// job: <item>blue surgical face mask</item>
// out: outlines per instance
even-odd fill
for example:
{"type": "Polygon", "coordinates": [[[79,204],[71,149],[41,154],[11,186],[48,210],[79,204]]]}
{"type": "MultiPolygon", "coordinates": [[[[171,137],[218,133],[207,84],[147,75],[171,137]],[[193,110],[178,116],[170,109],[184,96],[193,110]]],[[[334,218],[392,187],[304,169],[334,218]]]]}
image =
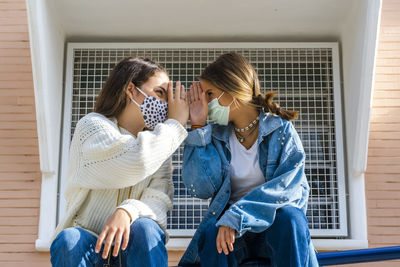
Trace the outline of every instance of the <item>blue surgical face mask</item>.
{"type": "Polygon", "coordinates": [[[218,124],[226,126],[229,122],[229,117],[230,107],[233,102],[233,101],[227,106],[223,106],[219,104],[218,100],[221,98],[224,93],[223,91],[222,93],[219,97],[214,99],[209,103],[208,102],[209,109],[208,114],[211,120],[218,124]]]}
{"type": "Polygon", "coordinates": [[[159,123],[165,122],[167,120],[168,110],[168,103],[164,102],[157,98],[150,96],[145,93],[140,89],[137,86],[136,89],[146,97],[144,101],[141,105],[136,102],[133,98],[130,98],[132,102],[134,102],[140,109],[142,113],[146,128],[150,129],[154,129],[155,126],[159,123]]]}

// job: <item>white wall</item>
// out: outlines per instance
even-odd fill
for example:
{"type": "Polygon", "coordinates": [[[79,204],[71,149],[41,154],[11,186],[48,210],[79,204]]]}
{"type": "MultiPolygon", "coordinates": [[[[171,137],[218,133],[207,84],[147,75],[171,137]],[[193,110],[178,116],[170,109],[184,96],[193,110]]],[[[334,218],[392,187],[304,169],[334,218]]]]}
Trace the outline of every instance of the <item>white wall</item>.
{"type": "Polygon", "coordinates": [[[64,63],[64,48],[66,39],[77,41],[168,41],[319,41],[340,41],[342,50],[342,67],[345,130],[347,155],[348,177],[350,232],[351,240],[315,240],[316,247],[323,249],[363,247],[367,246],[364,186],[364,175],[366,165],[368,133],[373,67],[376,44],[380,0],[325,1],[309,0],[297,3],[298,7],[289,0],[269,2],[257,1],[251,6],[236,1],[234,7],[221,3],[214,7],[212,1],[202,0],[193,6],[183,5],[181,9],[171,8],[171,3],[178,7],[184,3],[180,0],[173,0],[168,7],[160,8],[155,14],[153,8],[145,2],[123,0],[120,5],[104,0],[95,5],[80,1],[26,0],[28,10],[38,129],[41,169],[43,174],[39,234],[36,245],[39,250],[48,249],[51,232],[55,227],[56,219],[59,150],[60,146],[60,127],[61,123],[64,63]],[[141,23],[148,28],[130,26],[135,20],[135,15],[140,15],[135,26],[141,23]],[[211,14],[212,19],[208,22],[203,19],[211,14]]]}
{"type": "Polygon", "coordinates": [[[364,175],[366,168],[370,116],[373,85],[373,77],[379,25],[379,19],[381,0],[367,0],[356,4],[354,3],[341,31],[340,41],[342,49],[342,64],[343,90],[345,122],[345,129],[348,169],[347,174],[349,201],[350,234],[352,239],[361,246],[354,247],[367,246],[367,229],[366,208],[364,175]]]}
{"type": "Polygon", "coordinates": [[[115,41],[142,42],[222,42],[241,41],[245,42],[264,41],[274,42],[283,41],[331,41],[338,36],[345,17],[348,12],[348,2],[359,2],[365,0],[303,0],[299,1],[289,0],[253,0],[249,1],[237,0],[200,0],[194,1],[180,0],[158,1],[123,0],[114,1],[104,0],[89,1],[73,0],[55,1],[61,22],[64,27],[69,40],[80,42],[107,41],[111,38],[115,41]]]}
{"type": "Polygon", "coordinates": [[[60,144],[63,80],[65,34],[59,22],[53,5],[53,1],[49,0],[27,0],[28,18],[30,36],[35,98],[37,125],[39,142],[40,164],[42,175],[41,208],[40,211],[39,236],[36,242],[36,248],[39,250],[48,250],[48,242],[52,233],[49,229],[54,229],[56,225],[57,196],[59,152],[60,144]]]}

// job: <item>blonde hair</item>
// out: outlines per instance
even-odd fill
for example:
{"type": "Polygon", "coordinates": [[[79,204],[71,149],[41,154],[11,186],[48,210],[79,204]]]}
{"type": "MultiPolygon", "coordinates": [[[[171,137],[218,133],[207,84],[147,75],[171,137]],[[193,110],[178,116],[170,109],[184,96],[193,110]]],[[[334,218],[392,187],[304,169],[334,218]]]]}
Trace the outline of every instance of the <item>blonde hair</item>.
{"type": "Polygon", "coordinates": [[[271,101],[277,92],[268,92],[264,95],[261,94],[260,83],[256,72],[253,67],[246,58],[239,54],[234,52],[229,52],[218,57],[214,62],[207,66],[201,75],[200,78],[208,81],[216,87],[224,92],[229,93],[234,99],[234,104],[242,103],[249,104],[255,107],[262,108],[271,113],[279,115],[283,119],[289,120],[298,119],[298,112],[281,109],[278,103],[271,101]]]}

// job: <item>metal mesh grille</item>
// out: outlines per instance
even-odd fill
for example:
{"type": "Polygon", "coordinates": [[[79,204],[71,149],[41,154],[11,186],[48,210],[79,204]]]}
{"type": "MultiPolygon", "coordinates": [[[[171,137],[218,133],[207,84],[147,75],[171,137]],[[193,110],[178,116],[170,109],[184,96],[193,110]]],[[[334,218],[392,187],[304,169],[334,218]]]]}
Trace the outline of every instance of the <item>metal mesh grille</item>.
{"type": "MultiPolygon", "coordinates": [[[[336,138],[335,129],[332,54],[332,48],[285,48],[213,49],[209,48],[169,49],[152,48],[146,49],[120,49],[100,48],[98,49],[74,49],[73,54],[72,118],[71,129],[71,138],[78,120],[86,114],[92,111],[98,93],[113,67],[121,59],[128,56],[139,56],[148,57],[163,65],[168,71],[173,81],[180,80],[187,88],[200,74],[203,69],[220,55],[229,51],[236,51],[245,56],[255,68],[258,74],[263,90],[273,90],[278,92],[276,98],[283,108],[296,110],[300,111],[300,119],[293,122],[303,143],[307,155],[306,164],[306,172],[311,189],[307,214],[311,231],[321,230],[328,235],[330,231],[341,228],[339,217],[339,206],[344,207],[346,203],[339,203],[339,192],[338,181],[345,177],[338,177],[337,170],[336,138]]],[[[190,236],[199,224],[208,207],[208,201],[201,200],[189,197],[181,179],[181,163],[183,150],[181,146],[175,153],[173,157],[174,170],[173,177],[175,190],[173,211],[168,214],[168,228],[172,236],[190,236]]]]}

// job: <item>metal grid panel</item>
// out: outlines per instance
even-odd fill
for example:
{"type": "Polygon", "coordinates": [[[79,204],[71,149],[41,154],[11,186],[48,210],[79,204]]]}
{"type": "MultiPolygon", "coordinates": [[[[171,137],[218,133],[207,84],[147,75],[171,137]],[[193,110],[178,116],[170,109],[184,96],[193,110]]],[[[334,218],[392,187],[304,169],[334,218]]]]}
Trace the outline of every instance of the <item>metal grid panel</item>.
{"type": "MultiPolygon", "coordinates": [[[[345,212],[345,204],[342,196],[344,189],[339,187],[339,183],[344,183],[344,177],[338,177],[335,124],[335,115],[332,56],[332,48],[326,48],[193,48],[74,48],[73,53],[73,70],[71,138],[77,121],[86,114],[92,111],[98,93],[113,67],[121,59],[128,56],[137,56],[148,57],[162,64],[168,71],[173,82],[179,80],[188,88],[192,81],[195,81],[205,67],[223,53],[230,51],[236,51],[245,56],[255,68],[258,74],[263,90],[276,90],[278,93],[276,98],[282,107],[300,111],[300,120],[293,121],[302,141],[307,155],[306,164],[306,172],[311,188],[307,215],[311,232],[315,236],[329,236],[333,234],[340,235],[342,229],[346,227],[342,217],[345,212]]],[[[183,146],[174,153],[173,160],[174,170],[173,177],[175,189],[173,210],[168,214],[168,228],[172,236],[191,236],[207,210],[208,201],[190,198],[181,180],[181,167],[183,146]]]]}

